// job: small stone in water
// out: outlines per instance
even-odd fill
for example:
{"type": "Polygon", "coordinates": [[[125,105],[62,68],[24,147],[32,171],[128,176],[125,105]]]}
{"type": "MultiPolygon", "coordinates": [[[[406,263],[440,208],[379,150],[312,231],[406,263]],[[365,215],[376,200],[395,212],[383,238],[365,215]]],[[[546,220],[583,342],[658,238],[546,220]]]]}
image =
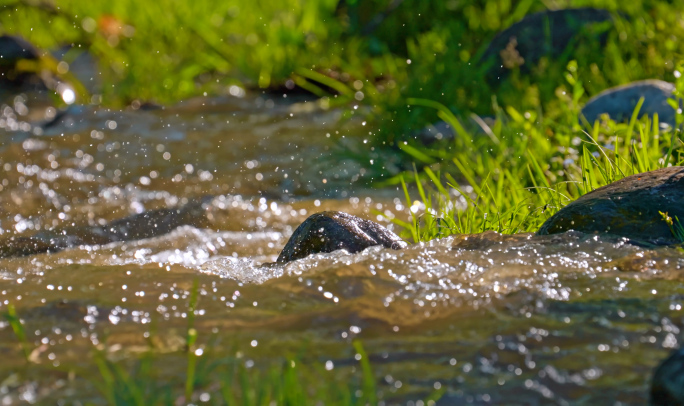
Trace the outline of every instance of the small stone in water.
{"type": "Polygon", "coordinates": [[[406,248],[408,244],[395,234],[378,224],[374,222],[341,212],[327,211],[312,215],[297,228],[277,259],[277,263],[285,263],[317,253],[327,253],[342,249],[352,253],[360,252],[366,248],[377,245],[382,245],[387,248],[398,249],[406,248]]]}

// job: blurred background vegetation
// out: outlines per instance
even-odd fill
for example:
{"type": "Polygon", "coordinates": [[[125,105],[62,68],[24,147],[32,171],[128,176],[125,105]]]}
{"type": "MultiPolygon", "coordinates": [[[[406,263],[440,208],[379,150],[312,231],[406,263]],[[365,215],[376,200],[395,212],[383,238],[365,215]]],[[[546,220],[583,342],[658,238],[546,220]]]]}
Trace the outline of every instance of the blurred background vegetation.
{"type": "MultiPolygon", "coordinates": [[[[306,79],[326,91],[345,93],[321,80],[320,74],[350,88],[350,98],[362,85],[365,103],[393,112],[408,96],[437,100],[456,112],[486,114],[492,111],[492,95],[496,95],[500,104],[523,109],[541,109],[548,115],[558,114],[566,100],[558,96],[565,87],[565,64],[574,58],[587,96],[611,86],[645,78],[673,79],[672,73],[684,50],[681,1],[653,0],[620,1],[614,0],[328,0],[243,0],[226,2],[217,0],[101,1],[61,0],[3,0],[0,10],[0,32],[18,34],[44,50],[71,49],[63,57],[68,63],[86,51],[94,57],[101,71],[100,90],[106,105],[124,105],[136,99],[169,103],[197,95],[225,93],[228,85],[238,84],[251,89],[279,90],[291,80],[302,85],[306,79]],[[498,80],[487,77],[487,69],[477,60],[496,33],[529,14],[547,9],[594,7],[611,11],[616,22],[606,27],[605,45],[593,40],[574,43],[572,54],[549,60],[543,58],[535,68],[498,80]]],[[[421,112],[401,111],[400,126],[417,119],[421,112]]]]}
{"type": "MultiPolygon", "coordinates": [[[[237,88],[277,96],[290,92],[306,92],[325,98],[325,105],[363,105],[373,130],[370,142],[378,150],[356,151],[357,159],[379,162],[381,148],[400,156],[399,175],[382,166],[372,178],[391,184],[422,179],[429,190],[422,197],[425,207],[435,206],[433,221],[426,217],[428,234],[423,235],[416,218],[405,224],[417,241],[455,232],[477,232],[489,229],[505,232],[532,231],[567,202],[592,189],[632,173],[681,162],[682,143],[676,130],[661,134],[657,120],[595,126],[582,121],[579,111],[588,98],[607,88],[641,79],[659,79],[678,83],[679,92],[684,91],[684,84],[674,76],[684,57],[684,0],[321,0],[160,0],[156,1],[2,0],[0,7],[0,33],[19,34],[43,50],[60,51],[60,58],[70,64],[87,55],[98,65],[92,101],[114,107],[150,101],[165,104],[196,96],[229,94],[237,88]],[[574,34],[568,46],[541,54],[533,61],[504,70],[483,57],[498,33],[537,11],[590,7],[585,17],[591,19],[606,14],[610,20],[574,34]],[[488,138],[458,127],[454,138],[427,145],[417,140],[416,131],[442,118],[457,127],[474,114],[491,118],[488,138]],[[464,183],[472,187],[471,205],[460,218],[449,201],[454,197],[441,184],[451,179],[452,188],[464,183]],[[447,226],[434,226],[441,217],[454,220],[447,226]],[[645,135],[651,141],[633,146],[645,135]]],[[[542,36],[521,39],[520,49],[545,49],[548,45],[542,36]]]]}

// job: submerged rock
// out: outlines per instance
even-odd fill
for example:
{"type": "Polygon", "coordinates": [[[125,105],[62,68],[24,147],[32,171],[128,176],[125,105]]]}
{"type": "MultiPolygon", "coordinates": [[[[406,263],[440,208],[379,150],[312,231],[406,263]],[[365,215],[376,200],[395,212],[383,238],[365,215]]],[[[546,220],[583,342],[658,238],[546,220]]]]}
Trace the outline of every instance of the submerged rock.
{"type": "Polygon", "coordinates": [[[644,102],[639,111],[639,116],[658,114],[660,122],[675,125],[675,111],[667,102],[675,90],[675,86],[671,83],[660,80],[643,80],[605,90],[589,100],[581,111],[591,125],[603,114],[608,114],[610,118],[616,121],[628,120],[632,115],[635,108],[639,101],[643,96],[644,102]]]}
{"type": "Polygon", "coordinates": [[[166,208],[149,211],[113,221],[103,226],[93,226],[69,227],[61,230],[41,232],[29,237],[11,237],[0,241],[0,258],[32,255],[47,252],[56,252],[80,245],[100,245],[113,242],[128,241],[150,238],[166,234],[181,226],[188,225],[200,228],[208,227],[210,222],[208,217],[206,204],[210,196],[178,208],[166,208]]]}
{"type": "Polygon", "coordinates": [[[13,257],[24,256],[48,252],[55,248],[49,241],[45,241],[38,238],[30,237],[19,237],[13,236],[0,242],[0,258],[7,257],[13,257]]]}
{"type": "Polygon", "coordinates": [[[201,201],[191,202],[184,206],[177,208],[164,208],[145,212],[121,219],[113,221],[97,230],[104,236],[112,241],[126,241],[150,238],[169,233],[177,228],[181,226],[188,225],[198,228],[204,228],[209,226],[206,204],[204,199],[201,201]]]}
{"type": "MultiPolygon", "coordinates": [[[[524,70],[528,70],[533,66],[544,56],[560,56],[576,36],[584,31],[588,32],[593,24],[613,21],[611,15],[607,10],[592,8],[578,8],[540,12],[529,15],[498,34],[494,37],[481,58],[482,62],[494,61],[490,71],[493,80],[499,79],[507,70],[519,67],[524,70]]],[[[602,42],[605,37],[605,30],[599,30],[597,35],[602,42]]]]}
{"type": "Polygon", "coordinates": [[[408,244],[395,234],[375,222],[341,212],[327,211],[312,215],[296,229],[278,258],[276,263],[285,263],[317,253],[326,253],[343,249],[351,253],[359,252],[371,246],[382,245],[387,248],[398,249],[406,248],[408,244]]]}
{"type": "Polygon", "coordinates": [[[679,349],[659,365],[654,374],[651,385],[650,402],[651,406],[673,406],[684,405],[684,349],[679,349]]]}
{"type": "Polygon", "coordinates": [[[668,224],[664,221],[660,212],[668,213],[672,218],[676,216],[684,222],[684,167],[670,167],[639,174],[633,175],[588,193],[565,207],[545,222],[537,233],[541,235],[561,233],[570,230],[580,231],[586,233],[605,233],[659,245],[675,244],[679,242],[673,236],[668,224]]]}

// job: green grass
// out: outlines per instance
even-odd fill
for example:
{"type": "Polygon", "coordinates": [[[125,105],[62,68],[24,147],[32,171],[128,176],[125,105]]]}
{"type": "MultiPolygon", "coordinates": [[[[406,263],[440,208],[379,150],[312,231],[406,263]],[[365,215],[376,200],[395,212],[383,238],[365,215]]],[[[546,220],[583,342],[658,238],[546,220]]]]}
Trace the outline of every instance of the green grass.
{"type": "Polygon", "coordinates": [[[198,361],[187,364],[185,390],[181,391],[167,378],[163,378],[156,372],[155,357],[153,350],[133,362],[133,366],[126,368],[123,362],[108,361],[105,350],[94,350],[92,357],[100,372],[100,377],[91,379],[109,405],[140,405],[190,403],[209,398],[216,404],[252,406],[273,404],[282,405],[312,405],[320,403],[338,405],[378,405],[376,382],[371,367],[360,343],[355,342],[354,347],[358,354],[362,354],[359,363],[360,373],[348,375],[345,380],[335,380],[340,376],[325,370],[324,366],[316,363],[308,365],[296,358],[285,358],[281,360],[272,360],[261,366],[247,366],[244,358],[230,357],[215,358],[210,349],[200,357],[193,350],[187,353],[198,361]]]}
{"type": "Polygon", "coordinates": [[[564,0],[553,3],[555,9],[591,6],[611,10],[617,22],[606,28],[607,41],[603,47],[591,36],[579,38],[568,52],[556,60],[544,59],[526,75],[514,71],[509,79],[494,85],[488,83],[486,69],[477,60],[495,34],[529,14],[547,9],[545,2],[533,0],[473,0],[465,2],[433,0],[405,0],[392,10],[387,0],[314,0],[265,0],[224,2],[217,0],[162,0],[154,2],[123,0],[117,2],[65,0],[0,0],[0,32],[21,34],[44,50],[74,44],[64,60],[71,63],[81,52],[89,52],[100,62],[103,104],[122,105],[135,99],[171,102],[197,95],[225,93],[228,86],[236,84],[253,88],[280,88],[288,79],[318,95],[334,94],[345,101],[354,101],[360,83],[364,103],[375,108],[373,114],[382,123],[378,141],[403,140],[410,129],[418,128],[435,118],[429,110],[407,108],[406,98],[415,97],[438,101],[463,117],[469,113],[490,114],[494,96],[500,105],[543,111],[545,116],[558,116],[568,105],[555,96],[568,89],[564,80],[566,63],[573,59],[578,61],[576,72],[585,79],[581,101],[607,87],[649,77],[674,80],[673,69],[684,53],[680,7],[665,0],[622,2],[611,0],[564,0]]]}
{"type": "Polygon", "coordinates": [[[25,332],[21,321],[16,312],[15,306],[11,304],[7,306],[8,310],[5,314],[5,318],[11,326],[12,330],[17,338],[21,345],[22,351],[25,358],[28,362],[30,357],[31,351],[30,345],[27,340],[25,332]]]}
{"type": "Polygon", "coordinates": [[[680,243],[684,243],[684,227],[676,215],[674,219],[668,215],[668,213],[659,212],[664,220],[668,225],[672,234],[677,240],[680,243]]]}
{"type": "Polygon", "coordinates": [[[148,2],[125,0],[116,2],[65,0],[56,2],[19,0],[0,2],[0,25],[5,33],[20,33],[39,47],[51,49],[71,43],[75,46],[66,56],[66,61],[71,62],[82,52],[88,51],[100,61],[103,102],[114,106],[136,99],[172,102],[206,92],[215,94],[231,84],[244,84],[256,87],[267,87],[281,84],[300,68],[318,65],[322,58],[330,58],[329,65],[337,65],[344,54],[342,44],[336,47],[331,39],[341,36],[341,28],[332,21],[336,0],[305,2],[299,0],[226,2],[214,0],[187,1],[167,0],[148,2]],[[322,24],[326,19],[332,24],[322,24]]]}
{"type": "Polygon", "coordinates": [[[396,218],[392,220],[405,229],[405,236],[419,242],[455,234],[472,234],[490,230],[508,234],[536,231],[543,222],[571,201],[588,192],[630,175],[682,163],[683,145],[679,129],[661,130],[657,116],[637,118],[643,101],[638,104],[629,122],[619,124],[609,120],[592,124],[581,123],[579,113],[569,111],[562,121],[572,125],[563,125],[556,121],[539,120],[534,112],[521,113],[511,107],[499,110],[490,134],[467,132],[445,106],[431,101],[415,99],[410,103],[436,108],[440,117],[452,124],[456,130],[455,140],[427,148],[406,142],[399,147],[425,166],[420,170],[403,173],[387,183],[400,183],[405,190],[407,205],[420,207],[413,210],[408,221],[396,218]],[[410,196],[405,183],[407,179],[417,185],[417,201],[410,196]]]}

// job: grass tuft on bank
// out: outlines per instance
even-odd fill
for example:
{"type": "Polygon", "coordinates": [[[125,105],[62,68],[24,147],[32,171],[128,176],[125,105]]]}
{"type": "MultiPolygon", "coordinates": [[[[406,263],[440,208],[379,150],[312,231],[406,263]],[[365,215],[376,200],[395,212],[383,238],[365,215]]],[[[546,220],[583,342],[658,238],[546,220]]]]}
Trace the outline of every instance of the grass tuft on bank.
{"type": "Polygon", "coordinates": [[[412,100],[416,104],[438,108],[441,117],[451,124],[455,130],[454,139],[431,147],[417,147],[407,142],[399,147],[423,165],[422,169],[404,172],[386,183],[401,183],[411,215],[407,220],[396,218],[391,220],[406,230],[404,236],[418,242],[455,234],[470,234],[492,231],[507,234],[537,231],[544,222],[566,205],[584,194],[628,176],[673,165],[684,165],[684,144],[681,139],[681,113],[676,128],[660,125],[658,116],[638,118],[643,99],[637,106],[628,122],[618,123],[608,119],[590,124],[575,112],[569,112],[563,121],[570,125],[542,121],[532,112],[521,113],[511,107],[499,111],[494,125],[488,128],[488,132],[474,133],[466,131],[446,107],[430,101],[412,100]],[[415,184],[418,193],[410,196],[406,182],[415,184]]]}

